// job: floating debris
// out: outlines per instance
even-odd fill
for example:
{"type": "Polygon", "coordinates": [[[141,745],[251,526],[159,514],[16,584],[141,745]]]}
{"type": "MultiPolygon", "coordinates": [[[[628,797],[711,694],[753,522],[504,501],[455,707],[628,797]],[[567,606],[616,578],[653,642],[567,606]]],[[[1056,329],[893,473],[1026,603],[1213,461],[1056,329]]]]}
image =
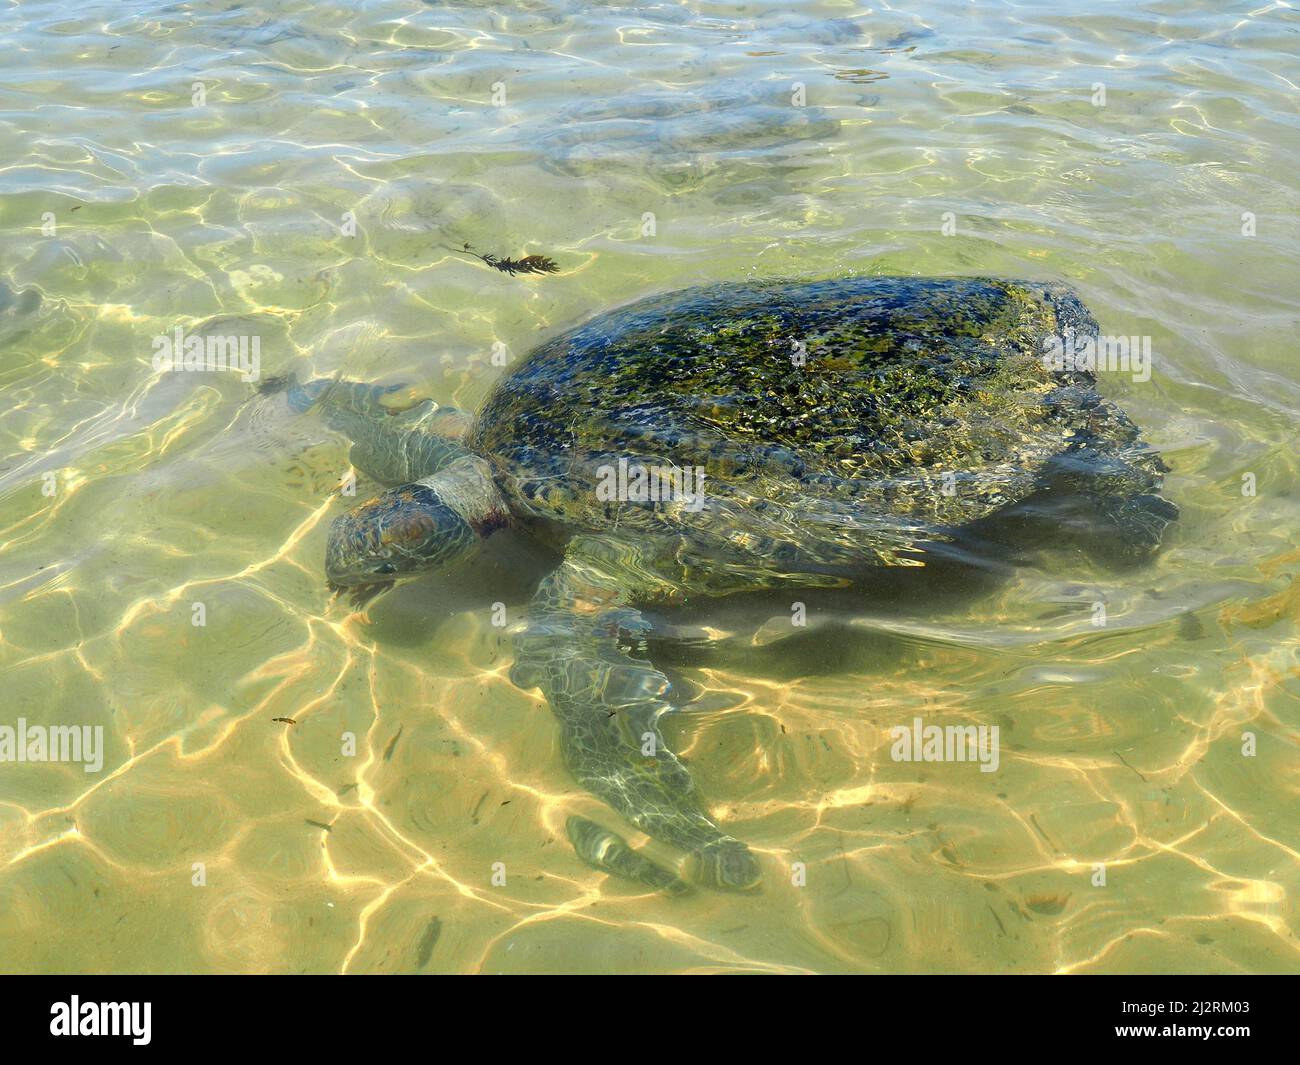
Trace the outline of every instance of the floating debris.
{"type": "Polygon", "coordinates": [[[467,242],[462,249],[497,270],[511,275],[522,274],[540,274],[555,273],[559,271],[558,265],[548,256],[538,254],[526,256],[518,260],[507,257],[500,257],[490,253],[484,255],[474,250],[467,242]]]}
{"type": "Polygon", "coordinates": [[[890,77],[888,73],[867,68],[837,70],[833,72],[833,76],[838,80],[859,84],[867,84],[886,79],[890,77]]]}

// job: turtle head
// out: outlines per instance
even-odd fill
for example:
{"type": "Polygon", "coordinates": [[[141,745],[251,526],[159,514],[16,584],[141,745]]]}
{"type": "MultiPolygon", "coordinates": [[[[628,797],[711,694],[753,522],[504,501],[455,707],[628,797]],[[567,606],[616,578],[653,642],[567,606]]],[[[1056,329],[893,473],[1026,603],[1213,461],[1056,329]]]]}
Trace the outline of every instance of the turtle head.
{"type": "Polygon", "coordinates": [[[432,569],[448,570],[469,557],[489,534],[508,523],[508,512],[485,461],[470,454],[429,477],[384,492],[335,519],[331,527],[326,552],[326,573],[331,590],[346,593],[359,605],[393,585],[397,581],[432,569]]]}

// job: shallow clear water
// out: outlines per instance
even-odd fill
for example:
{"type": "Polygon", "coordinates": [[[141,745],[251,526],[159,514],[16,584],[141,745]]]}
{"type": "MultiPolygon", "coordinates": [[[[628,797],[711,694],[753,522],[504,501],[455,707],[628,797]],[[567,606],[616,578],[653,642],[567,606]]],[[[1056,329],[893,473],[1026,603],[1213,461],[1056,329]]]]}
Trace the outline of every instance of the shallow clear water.
{"type": "Polygon", "coordinates": [[[1300,972],[1300,731],[1296,348],[1300,139],[1295,112],[1299,15],[1284,3],[916,4],[690,4],[154,3],[7,4],[0,86],[0,662],[5,696],[0,723],[102,725],[105,765],[0,764],[0,969],[26,971],[771,971],[1300,972]],[[153,339],[177,328],[261,337],[261,370],[412,383],[445,403],[475,409],[501,368],[555,331],[639,296],[707,281],[854,273],[979,274],[1068,280],[1109,333],[1152,337],[1152,378],[1107,373],[1101,383],[1164,452],[1181,520],[1153,565],[1118,575],[1079,551],[1044,544],[1030,563],[980,581],[891,573],[876,591],[825,605],[792,640],[788,601],[724,603],[700,620],[726,639],[719,655],[666,660],[695,703],[664,725],[718,818],[760,855],[762,893],[664,898],[581,865],[564,840],[565,817],[579,811],[639,838],[567,779],[546,706],[509,682],[509,631],[491,624],[494,601],[516,621],[547,558],[505,537],[468,572],[405,585],[358,616],[327,596],[321,560],[348,444],[311,417],[289,418],[233,374],[154,372],[153,339]],[[915,719],[1000,726],[1000,767],[893,761],[890,728],[915,719]],[[549,254],[562,269],[550,277],[509,277],[460,252],[464,244],[499,255],[549,254]]]}

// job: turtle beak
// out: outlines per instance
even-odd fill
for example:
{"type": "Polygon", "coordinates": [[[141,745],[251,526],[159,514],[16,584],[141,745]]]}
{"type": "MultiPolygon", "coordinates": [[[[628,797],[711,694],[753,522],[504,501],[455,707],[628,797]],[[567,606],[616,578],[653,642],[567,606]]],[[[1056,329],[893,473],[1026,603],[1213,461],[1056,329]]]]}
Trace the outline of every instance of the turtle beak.
{"type": "Polygon", "coordinates": [[[392,581],[381,581],[368,584],[346,586],[331,582],[327,585],[335,599],[342,594],[354,609],[361,610],[376,598],[391,589],[396,582],[392,581]]]}

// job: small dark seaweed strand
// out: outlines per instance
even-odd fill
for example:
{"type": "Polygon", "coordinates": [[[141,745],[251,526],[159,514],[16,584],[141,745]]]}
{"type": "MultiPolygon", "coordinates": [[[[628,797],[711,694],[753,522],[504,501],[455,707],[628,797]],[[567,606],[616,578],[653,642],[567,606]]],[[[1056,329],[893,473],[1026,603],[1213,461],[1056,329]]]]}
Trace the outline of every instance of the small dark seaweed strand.
{"type": "Polygon", "coordinates": [[[387,762],[391,761],[396,746],[404,729],[404,723],[399,728],[387,746],[383,754],[383,761],[387,762]]]}
{"type": "Polygon", "coordinates": [[[440,938],[442,926],[440,918],[435,916],[430,921],[417,946],[416,969],[422,969],[428,962],[433,952],[434,947],[440,938]]]}
{"type": "Polygon", "coordinates": [[[483,254],[474,250],[467,242],[461,249],[447,249],[461,253],[470,254],[494,269],[512,276],[519,274],[546,274],[559,272],[559,266],[548,256],[537,254],[525,256],[519,259],[498,256],[491,253],[483,254]]]}

